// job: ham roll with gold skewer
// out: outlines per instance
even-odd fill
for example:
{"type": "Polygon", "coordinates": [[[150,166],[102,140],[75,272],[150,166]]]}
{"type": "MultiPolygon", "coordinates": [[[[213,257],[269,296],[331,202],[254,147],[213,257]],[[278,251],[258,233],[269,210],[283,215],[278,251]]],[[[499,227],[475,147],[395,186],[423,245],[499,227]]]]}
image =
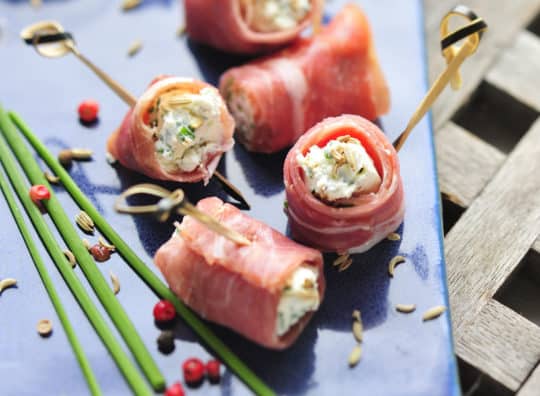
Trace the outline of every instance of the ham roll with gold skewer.
{"type": "Polygon", "coordinates": [[[146,91],[128,112],[118,130],[113,133],[108,142],[108,152],[126,167],[156,179],[183,182],[197,182],[203,180],[206,185],[216,168],[222,155],[234,145],[233,134],[235,124],[226,107],[217,89],[204,82],[187,78],[160,76],[155,79],[146,91]]]}
{"type": "Polygon", "coordinates": [[[267,348],[284,349],[294,342],[319,306],[324,296],[325,284],[322,255],[319,251],[299,245],[265,224],[246,215],[232,205],[224,203],[217,197],[202,199],[195,207],[251,241],[249,245],[236,244],[215,233],[190,216],[185,216],[170,240],[156,252],[155,261],[171,288],[181,300],[206,319],[228,327],[249,339],[267,348]]]}
{"type": "Polygon", "coordinates": [[[320,34],[307,38],[300,39],[291,46],[270,56],[227,71],[220,79],[220,90],[236,123],[236,137],[250,151],[272,153],[293,145],[304,132],[324,118],[344,114],[358,114],[372,121],[389,110],[389,91],[377,58],[370,29],[366,15],[356,6],[348,4],[320,34]]]}
{"type": "Polygon", "coordinates": [[[313,22],[317,24],[322,12],[322,0],[184,0],[185,8],[186,30],[191,39],[225,51],[243,54],[253,54],[272,50],[283,46],[296,39],[305,28],[313,22]]]}
{"type": "Polygon", "coordinates": [[[287,155],[284,166],[284,176],[287,204],[286,210],[292,235],[295,240],[323,251],[342,253],[358,253],[366,251],[396,229],[402,223],[404,215],[404,195],[397,154],[394,148],[380,129],[368,120],[354,115],[345,115],[326,119],[313,127],[300,138],[287,155]]]}

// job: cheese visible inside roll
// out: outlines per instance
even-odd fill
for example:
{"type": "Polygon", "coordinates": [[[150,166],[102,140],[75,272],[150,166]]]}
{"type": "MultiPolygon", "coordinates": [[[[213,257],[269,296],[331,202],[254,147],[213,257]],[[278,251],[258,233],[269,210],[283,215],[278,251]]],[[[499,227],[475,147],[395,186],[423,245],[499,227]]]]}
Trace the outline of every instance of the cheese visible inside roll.
{"type": "Polygon", "coordinates": [[[243,0],[244,11],[246,22],[250,28],[255,31],[264,33],[275,32],[291,29],[298,25],[301,21],[305,19],[312,7],[310,0],[243,0]]]}

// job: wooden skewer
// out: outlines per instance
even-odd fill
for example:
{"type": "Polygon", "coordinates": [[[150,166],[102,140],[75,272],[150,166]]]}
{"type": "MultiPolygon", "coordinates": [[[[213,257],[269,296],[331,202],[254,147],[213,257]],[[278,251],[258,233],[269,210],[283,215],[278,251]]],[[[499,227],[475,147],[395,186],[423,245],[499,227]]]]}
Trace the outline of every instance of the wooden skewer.
{"type": "Polygon", "coordinates": [[[324,14],[324,10],[325,0],[314,0],[314,3],[318,3],[318,9],[313,13],[312,18],[312,25],[313,35],[317,34],[321,31],[322,27],[322,21],[324,14]]]}
{"type": "MultiPolygon", "coordinates": [[[[20,34],[22,39],[26,42],[32,44],[38,53],[45,57],[54,58],[63,56],[70,52],[73,54],[87,66],[130,107],[134,107],[137,101],[136,97],[131,94],[116,81],[98,67],[80,52],[76,46],[72,36],[64,31],[63,27],[58,22],[52,21],[41,21],[27,27],[20,34]],[[51,46],[39,46],[44,42],[55,43],[51,46]]],[[[226,177],[216,170],[213,174],[223,187],[225,191],[249,209],[250,207],[246,200],[238,188],[233,185],[226,177]]]]}
{"type": "Polygon", "coordinates": [[[174,212],[192,217],[213,231],[237,244],[245,246],[251,244],[251,241],[236,231],[223,225],[216,219],[201,211],[189,202],[185,196],[183,190],[179,189],[171,192],[159,186],[151,184],[140,184],[131,187],[124,191],[115,202],[114,209],[120,213],[137,214],[156,214],[160,221],[165,221],[169,218],[171,213],[174,212]],[[130,196],[145,194],[162,198],[157,204],[134,206],[127,205],[126,200],[130,196]]]}
{"type": "Polygon", "coordinates": [[[406,128],[393,143],[394,148],[399,151],[404,144],[413,129],[423,117],[446,86],[450,81],[453,89],[458,89],[461,85],[461,78],[459,74],[459,68],[466,58],[473,54],[476,50],[479,44],[482,32],[486,30],[487,26],[484,21],[467,8],[463,6],[458,6],[444,17],[441,23],[442,46],[443,54],[447,62],[447,67],[439,76],[413,114],[406,128]],[[448,23],[451,16],[464,16],[472,21],[463,27],[449,34],[448,33],[448,23]],[[453,45],[457,42],[466,38],[466,41],[459,47],[453,45]]]}

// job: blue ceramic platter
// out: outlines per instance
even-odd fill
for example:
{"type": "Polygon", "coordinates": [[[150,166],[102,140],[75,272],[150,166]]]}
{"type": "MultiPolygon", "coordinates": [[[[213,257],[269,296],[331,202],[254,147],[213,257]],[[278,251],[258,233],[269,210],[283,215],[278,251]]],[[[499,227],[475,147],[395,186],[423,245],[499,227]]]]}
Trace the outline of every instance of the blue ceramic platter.
{"type": "MultiPolygon", "coordinates": [[[[421,122],[400,154],[407,204],[401,242],[384,241],[365,254],[354,256],[354,263],[344,274],[327,265],[327,298],[296,344],[285,352],[273,352],[261,348],[218,326],[212,326],[228,345],[279,394],[342,395],[406,395],[447,396],[459,394],[448,311],[438,320],[422,323],[423,311],[435,305],[448,305],[441,232],[440,205],[429,119],[421,122]],[[351,310],[360,309],[365,327],[362,363],[350,370],[346,363],[354,342],[351,332],[351,310]],[[407,257],[407,264],[399,266],[392,281],[387,274],[387,262],[398,253],[407,257]],[[394,305],[400,303],[416,303],[418,311],[408,315],[395,312],[394,305]]],[[[40,9],[31,9],[27,1],[0,1],[0,101],[4,107],[18,112],[54,153],[66,147],[89,147],[96,153],[92,162],[76,164],[70,171],[78,184],[126,241],[156,271],[151,260],[158,247],[167,240],[173,229],[171,224],[158,224],[152,219],[117,215],[112,208],[115,197],[125,188],[148,179],[120,167],[112,168],[105,161],[105,141],[126,113],[126,105],[73,56],[53,60],[42,58],[19,40],[18,33],[25,25],[44,19],[56,19],[75,35],[80,50],[137,96],[155,75],[163,73],[198,77],[214,83],[225,69],[245,61],[192,43],[174,35],[183,15],[177,1],[149,0],[136,10],[123,14],[117,1],[46,1],[40,9]],[[91,128],[79,124],[75,107],[85,98],[95,98],[101,105],[100,122],[91,128]],[[128,47],[136,38],[144,41],[144,49],[132,59],[125,56],[128,47]]],[[[16,277],[19,287],[4,292],[0,298],[0,369],[2,395],[80,395],[89,393],[69,344],[3,199],[0,199],[0,278],[16,277]],[[56,326],[53,336],[42,340],[34,331],[38,319],[51,318],[56,326]]],[[[422,10],[420,1],[366,0],[361,2],[371,21],[382,66],[391,87],[392,111],[380,121],[391,140],[401,131],[426,89],[422,10]]],[[[116,254],[110,261],[98,265],[107,279],[111,270],[120,278],[122,289],[118,296],[169,383],[181,379],[180,366],[183,360],[194,355],[206,360],[210,356],[187,326],[179,320],[176,327],[176,351],[166,356],[157,351],[155,340],[159,333],[150,315],[157,298],[116,254]]],[[[283,211],[282,162],[286,152],[270,156],[251,154],[238,145],[221,160],[220,170],[243,191],[252,207],[250,215],[286,233],[287,221],[283,211]]],[[[65,285],[48,256],[42,252],[103,391],[108,395],[129,395],[129,388],[65,285]]],[[[190,395],[245,395],[251,392],[232,374],[226,371],[219,385],[203,384],[200,388],[187,390],[190,395]]],[[[208,187],[184,186],[193,203],[205,196],[216,195],[227,198],[213,181],[208,187]]],[[[78,211],[62,187],[55,190],[71,217],[78,211]]],[[[336,13],[345,1],[327,1],[326,20],[336,13]]],[[[80,269],[74,269],[87,285],[80,269]]],[[[334,257],[326,257],[328,265],[334,257]]]]}

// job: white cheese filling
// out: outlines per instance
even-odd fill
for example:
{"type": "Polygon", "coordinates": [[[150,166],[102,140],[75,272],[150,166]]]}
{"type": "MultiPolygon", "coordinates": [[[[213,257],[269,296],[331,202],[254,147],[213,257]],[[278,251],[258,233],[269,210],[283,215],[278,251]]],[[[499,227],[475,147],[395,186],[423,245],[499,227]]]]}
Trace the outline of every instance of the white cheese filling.
{"type": "Polygon", "coordinates": [[[253,112],[249,99],[242,91],[228,94],[227,103],[228,108],[235,121],[236,132],[240,135],[243,141],[249,141],[253,138],[253,134],[255,127],[253,112]]]}
{"type": "Polygon", "coordinates": [[[359,140],[348,136],[342,136],[335,140],[331,140],[322,148],[316,145],[312,146],[306,156],[299,154],[296,159],[304,171],[308,188],[319,198],[327,202],[350,198],[354,195],[363,194],[377,191],[381,183],[381,178],[376,169],[373,161],[364,148],[359,140]]]}
{"type": "Polygon", "coordinates": [[[158,101],[157,108],[159,120],[156,126],[157,130],[154,136],[156,157],[161,166],[168,171],[175,171],[180,170],[186,172],[193,171],[204,162],[208,154],[215,152],[218,148],[222,139],[221,135],[222,127],[220,121],[221,108],[220,110],[221,99],[217,91],[206,87],[197,94],[184,94],[180,95],[166,94],[158,101]]]}
{"type": "Polygon", "coordinates": [[[311,10],[311,0],[252,0],[248,2],[247,16],[247,23],[253,30],[264,33],[281,31],[293,28],[299,24],[308,14],[311,10]]]}
{"type": "Polygon", "coordinates": [[[318,275],[317,269],[311,266],[303,265],[296,269],[289,279],[287,285],[283,290],[278,306],[277,317],[276,332],[278,336],[282,336],[308,312],[317,310],[319,306],[320,300],[317,281],[318,275]]]}

